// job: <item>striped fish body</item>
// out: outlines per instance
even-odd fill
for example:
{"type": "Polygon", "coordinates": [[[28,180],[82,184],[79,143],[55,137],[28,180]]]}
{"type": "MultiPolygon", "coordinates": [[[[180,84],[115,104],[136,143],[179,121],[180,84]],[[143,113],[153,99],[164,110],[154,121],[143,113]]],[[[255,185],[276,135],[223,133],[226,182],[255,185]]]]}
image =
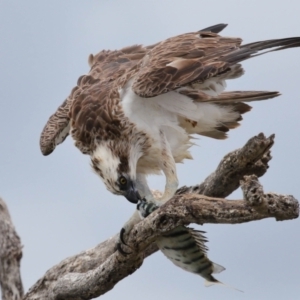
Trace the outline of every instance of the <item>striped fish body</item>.
{"type": "Polygon", "coordinates": [[[156,242],[159,248],[167,258],[171,260],[175,265],[189,272],[202,276],[206,281],[206,285],[208,286],[212,284],[220,284],[220,282],[211,275],[215,273],[219,273],[225,269],[225,268],[209,260],[206,253],[208,249],[205,245],[206,239],[203,234],[203,231],[199,231],[183,226],[179,226],[163,235],[156,240],[156,242]]]}

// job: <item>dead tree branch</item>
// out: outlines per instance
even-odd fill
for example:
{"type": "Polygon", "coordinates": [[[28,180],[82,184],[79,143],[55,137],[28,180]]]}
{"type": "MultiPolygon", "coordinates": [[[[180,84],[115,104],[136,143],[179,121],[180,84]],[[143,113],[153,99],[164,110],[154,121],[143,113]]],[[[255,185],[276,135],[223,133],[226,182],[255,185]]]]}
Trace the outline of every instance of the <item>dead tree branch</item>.
{"type": "MultiPolygon", "coordinates": [[[[89,261],[89,256],[94,253],[96,248],[80,255],[63,261],[60,265],[48,271],[43,279],[50,284],[47,289],[47,293],[51,292],[47,299],[89,299],[103,294],[112,289],[116,283],[132,273],[140,267],[145,257],[144,251],[153,243],[158,236],[179,226],[186,225],[192,223],[202,224],[206,223],[231,224],[241,223],[273,217],[277,220],[289,220],[299,217],[299,205],[296,199],[292,196],[281,195],[273,193],[264,194],[256,176],[252,175],[244,178],[241,185],[245,196],[244,200],[229,200],[204,196],[195,194],[177,195],[171,200],[144,220],[136,225],[132,231],[127,242],[130,247],[131,253],[124,258],[117,250],[105,259],[102,255],[102,263],[98,263],[94,269],[87,270],[84,266],[85,272],[81,266],[84,262],[89,261]],[[71,272],[69,262],[73,266],[71,272]]],[[[45,296],[46,289],[41,285],[34,290],[29,292],[25,299],[40,299],[45,296]]],[[[113,250],[113,244],[109,248],[113,250]]]]}
{"type": "Polygon", "coordinates": [[[176,227],[193,223],[201,224],[208,223],[234,224],[247,222],[271,217],[277,220],[289,220],[299,217],[299,204],[293,196],[288,196],[271,193],[265,194],[257,179],[267,171],[268,163],[271,158],[270,149],[274,142],[274,136],[266,138],[262,133],[248,141],[244,147],[226,155],[220,163],[215,172],[208,176],[203,183],[195,186],[180,188],[171,200],[135,226],[129,236],[128,242],[130,254],[124,257],[115,249],[117,235],[91,249],[66,259],[46,272],[44,276],[29,290],[23,299],[90,299],[103,294],[112,289],[116,283],[132,273],[142,265],[144,258],[158,250],[154,242],[158,236],[176,227]],[[234,200],[219,199],[226,197],[241,185],[244,195],[244,200],[234,200]]]}
{"type": "Polygon", "coordinates": [[[183,187],[178,190],[176,194],[181,195],[188,193],[195,193],[213,197],[225,198],[238,188],[240,184],[240,180],[246,175],[250,175],[255,174],[258,178],[264,175],[269,167],[268,162],[272,159],[270,149],[273,145],[275,136],[274,134],[267,138],[261,133],[256,136],[252,137],[243,147],[227,154],[221,161],[215,171],[204,180],[202,184],[190,187],[183,187]]]}
{"type": "Polygon", "coordinates": [[[0,197],[0,281],[2,297],[3,300],[18,300],[22,298],[23,294],[23,287],[20,274],[20,261],[22,257],[22,248],[20,239],[14,228],[9,212],[6,205],[4,201],[0,197]]]}

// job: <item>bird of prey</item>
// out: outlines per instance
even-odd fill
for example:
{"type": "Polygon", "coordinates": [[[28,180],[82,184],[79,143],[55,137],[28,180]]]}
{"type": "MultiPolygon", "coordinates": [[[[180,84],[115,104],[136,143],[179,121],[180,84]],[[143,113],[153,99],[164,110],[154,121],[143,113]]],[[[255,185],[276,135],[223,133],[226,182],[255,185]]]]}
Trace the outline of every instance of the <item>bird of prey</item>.
{"type": "MultiPolygon", "coordinates": [[[[90,155],[92,168],[100,177],[108,190],[114,194],[125,196],[131,203],[136,203],[141,199],[158,206],[170,199],[174,194],[178,186],[175,164],[191,158],[189,150],[192,144],[192,135],[196,134],[217,139],[225,139],[229,130],[237,127],[242,119],[242,115],[252,109],[247,102],[263,100],[280,96],[277,91],[225,91],[226,81],[240,77],[244,72],[241,62],[264,53],[300,46],[300,37],[260,41],[243,45],[240,38],[219,36],[219,32],[225,28],[227,24],[219,24],[199,31],[179,35],[150,46],[136,45],[113,51],[105,50],[95,55],[90,55],[88,61],[91,69],[87,75],[81,76],[69,96],[49,119],[41,134],[40,145],[42,153],[48,156],[70,133],[81,153],[90,155]],[[154,199],[146,179],[147,175],[160,173],[164,173],[166,180],[164,193],[160,199],[154,199]]],[[[130,229],[139,216],[136,212],[133,217],[124,225],[124,230],[130,229]]]]}

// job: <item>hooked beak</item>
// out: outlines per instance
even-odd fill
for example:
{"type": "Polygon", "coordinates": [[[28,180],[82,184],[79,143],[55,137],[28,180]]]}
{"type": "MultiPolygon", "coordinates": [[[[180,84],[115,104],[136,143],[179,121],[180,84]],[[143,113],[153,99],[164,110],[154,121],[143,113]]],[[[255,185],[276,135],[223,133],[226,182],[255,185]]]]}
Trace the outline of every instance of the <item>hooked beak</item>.
{"type": "Polygon", "coordinates": [[[126,197],[128,201],[132,203],[137,204],[140,199],[141,201],[141,195],[140,197],[139,193],[136,188],[133,182],[132,182],[128,188],[124,196],[126,197]]]}

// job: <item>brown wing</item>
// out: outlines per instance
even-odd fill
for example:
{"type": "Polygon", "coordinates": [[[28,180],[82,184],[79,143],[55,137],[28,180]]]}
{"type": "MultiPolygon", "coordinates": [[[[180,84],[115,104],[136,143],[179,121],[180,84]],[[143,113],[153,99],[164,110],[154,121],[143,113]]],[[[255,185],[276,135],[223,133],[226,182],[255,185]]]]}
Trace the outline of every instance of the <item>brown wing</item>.
{"type": "Polygon", "coordinates": [[[219,59],[222,55],[225,55],[239,48],[241,41],[239,38],[224,38],[213,32],[205,32],[201,31],[199,32],[189,33],[174,37],[162,42],[152,49],[144,58],[142,62],[141,68],[133,84],[133,89],[138,96],[147,97],[153,97],[163,93],[176,89],[194,82],[199,82],[223,72],[229,68],[229,64],[219,59]]]}
{"type": "Polygon", "coordinates": [[[48,155],[52,153],[56,146],[61,143],[65,140],[69,133],[69,124],[70,118],[69,120],[70,99],[66,99],[59,107],[55,113],[50,117],[41,134],[40,141],[40,148],[43,155],[48,155]]]}
{"type": "Polygon", "coordinates": [[[201,31],[177,36],[160,43],[150,51],[144,58],[139,71],[133,84],[133,89],[136,94],[143,97],[153,97],[179,88],[197,82],[203,82],[209,78],[223,74],[229,71],[231,67],[244,60],[271,51],[275,51],[300,46],[300,38],[289,38],[283,39],[262,41],[241,46],[242,39],[236,38],[232,38],[222,37],[213,32],[207,32],[201,31]],[[274,49],[261,53],[260,51],[271,48],[274,49]]]}
{"type": "Polygon", "coordinates": [[[114,105],[114,100],[108,103],[108,99],[114,98],[112,94],[117,91],[117,85],[122,86],[128,79],[132,72],[134,72],[137,64],[153,46],[145,47],[138,45],[124,48],[118,51],[102,51],[94,56],[90,54],[88,62],[91,67],[89,74],[81,76],[78,80],[77,85],[72,91],[68,98],[49,119],[42,132],[40,139],[40,147],[43,154],[48,155],[54,151],[56,145],[62,143],[69,133],[70,124],[72,128],[72,134],[76,142],[76,146],[84,153],[90,153],[92,141],[95,139],[96,130],[100,139],[102,133],[109,132],[113,132],[115,126],[113,113],[105,106],[114,105]],[[111,127],[107,129],[107,123],[111,127]]]}

